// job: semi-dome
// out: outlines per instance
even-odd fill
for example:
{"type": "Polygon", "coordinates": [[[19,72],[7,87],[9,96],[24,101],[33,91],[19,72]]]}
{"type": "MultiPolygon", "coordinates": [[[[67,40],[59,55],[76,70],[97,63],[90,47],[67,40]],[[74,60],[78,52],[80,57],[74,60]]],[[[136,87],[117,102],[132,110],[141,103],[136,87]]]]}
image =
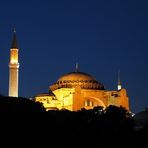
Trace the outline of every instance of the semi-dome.
{"type": "Polygon", "coordinates": [[[82,72],[77,71],[75,72],[71,72],[63,75],[59,78],[55,84],[51,86],[52,91],[54,88],[54,90],[58,88],[72,88],[78,86],[79,86],[83,89],[91,89],[104,90],[104,88],[103,84],[99,83],[94,77],[89,74],[82,72]]]}
{"type": "Polygon", "coordinates": [[[46,93],[41,93],[35,96],[36,97],[38,97],[43,96],[41,97],[45,96],[43,97],[47,96],[51,96],[55,97],[54,93],[50,92],[46,93]]]}

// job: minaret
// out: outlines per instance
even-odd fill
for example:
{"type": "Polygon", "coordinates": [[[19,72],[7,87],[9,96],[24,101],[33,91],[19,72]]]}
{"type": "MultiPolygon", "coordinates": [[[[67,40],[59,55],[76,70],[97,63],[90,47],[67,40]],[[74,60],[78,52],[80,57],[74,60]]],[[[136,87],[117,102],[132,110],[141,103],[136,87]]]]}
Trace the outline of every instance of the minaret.
{"type": "Polygon", "coordinates": [[[75,72],[79,72],[79,67],[78,63],[76,63],[76,67],[75,72]]]}
{"type": "Polygon", "coordinates": [[[117,90],[121,90],[122,88],[120,76],[120,70],[118,70],[118,81],[117,90]]]}
{"type": "Polygon", "coordinates": [[[18,56],[18,52],[19,50],[17,44],[16,34],[16,30],[14,28],[13,34],[13,38],[11,47],[10,51],[10,55],[9,70],[9,96],[14,97],[18,97],[18,75],[19,69],[18,56]]]}

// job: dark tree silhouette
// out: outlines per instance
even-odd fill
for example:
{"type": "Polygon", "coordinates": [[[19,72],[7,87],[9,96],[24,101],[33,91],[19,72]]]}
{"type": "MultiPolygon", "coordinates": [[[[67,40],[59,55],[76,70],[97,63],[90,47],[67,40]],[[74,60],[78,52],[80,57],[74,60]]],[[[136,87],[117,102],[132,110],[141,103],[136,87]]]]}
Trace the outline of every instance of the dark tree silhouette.
{"type": "Polygon", "coordinates": [[[28,99],[24,98],[16,98],[10,97],[0,96],[0,139],[3,141],[13,141],[5,144],[10,144],[11,142],[11,147],[16,146],[22,147],[22,142],[24,147],[43,147],[49,145],[49,147],[77,147],[81,146],[86,147],[100,147],[104,148],[115,147],[131,147],[135,146],[135,139],[138,139],[142,135],[147,136],[147,132],[141,131],[142,132],[137,132],[133,130],[134,122],[128,111],[124,107],[110,106],[105,109],[100,106],[95,107],[90,110],[83,109],[78,111],[59,110],[55,110],[45,111],[44,107],[40,103],[34,102],[28,99]],[[21,145],[18,144],[21,143],[21,145]],[[68,144],[71,143],[71,145],[68,144]]]}

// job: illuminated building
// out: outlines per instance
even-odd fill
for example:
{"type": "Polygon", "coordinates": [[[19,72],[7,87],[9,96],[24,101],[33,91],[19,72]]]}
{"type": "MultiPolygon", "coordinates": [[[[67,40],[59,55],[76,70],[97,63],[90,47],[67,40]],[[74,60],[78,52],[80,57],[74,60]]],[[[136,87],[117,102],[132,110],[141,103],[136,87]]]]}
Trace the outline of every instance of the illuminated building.
{"type": "Polygon", "coordinates": [[[9,96],[16,97],[18,97],[18,73],[19,69],[18,56],[18,50],[19,50],[17,45],[16,32],[14,29],[13,35],[12,46],[11,44],[10,55],[9,70],[9,96]]]}
{"type": "Polygon", "coordinates": [[[47,93],[39,94],[34,97],[35,101],[43,103],[43,106],[47,109],[45,110],[62,109],[67,109],[72,111],[76,111],[81,109],[83,108],[87,109],[91,109],[96,106],[101,106],[106,107],[110,105],[122,106],[129,110],[129,99],[127,95],[126,89],[122,88],[120,78],[120,76],[118,76],[118,89],[116,90],[111,91],[105,90],[104,85],[99,82],[92,76],[91,75],[86,73],[80,72],[77,64],[75,72],[71,72],[67,74],[65,74],[58,79],[56,83],[55,83],[49,87],[49,92],[47,93]]]}

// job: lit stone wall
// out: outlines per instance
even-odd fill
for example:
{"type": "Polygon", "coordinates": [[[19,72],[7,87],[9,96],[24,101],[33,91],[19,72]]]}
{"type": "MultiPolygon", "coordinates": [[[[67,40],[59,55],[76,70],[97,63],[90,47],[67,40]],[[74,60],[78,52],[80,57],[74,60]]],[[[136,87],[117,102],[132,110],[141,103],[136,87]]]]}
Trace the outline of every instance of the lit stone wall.
{"type": "Polygon", "coordinates": [[[48,96],[44,97],[40,96],[39,98],[36,98],[36,101],[42,102],[45,108],[50,108],[55,107],[59,109],[67,109],[73,111],[81,110],[83,108],[87,109],[91,109],[95,107],[96,106],[101,106],[106,107],[110,105],[122,106],[129,110],[129,108],[128,97],[125,89],[121,89],[120,91],[114,91],[98,90],[86,89],[82,89],[78,86],[74,88],[63,88],[57,89],[54,91],[53,92],[55,95],[55,99],[54,100],[47,97],[48,96]],[[49,101],[47,103],[47,99],[51,101],[49,101]]]}
{"type": "Polygon", "coordinates": [[[9,72],[9,96],[16,97],[18,97],[18,68],[16,67],[17,65],[16,66],[12,65],[8,66],[10,67],[9,72]]]}
{"type": "Polygon", "coordinates": [[[18,49],[14,49],[16,48],[10,50],[10,63],[13,64],[18,64],[18,49]]]}
{"type": "Polygon", "coordinates": [[[119,92],[119,97],[120,95],[118,107],[120,104],[128,110],[130,110],[129,107],[129,98],[128,98],[126,89],[121,89],[119,92]]]}
{"type": "Polygon", "coordinates": [[[94,103],[94,106],[101,106],[106,107],[108,103],[107,97],[105,91],[103,90],[95,90],[86,89],[82,90],[82,92],[84,96],[85,100],[89,98],[90,98],[90,101],[91,99],[94,103]]]}
{"type": "Polygon", "coordinates": [[[19,72],[18,74],[19,69],[18,56],[18,49],[14,48],[12,49],[10,49],[10,55],[9,70],[9,96],[16,97],[18,97],[18,78],[19,72]]]}
{"type": "Polygon", "coordinates": [[[53,92],[56,96],[58,104],[57,102],[57,107],[58,109],[62,109],[65,108],[63,109],[74,110],[72,109],[73,107],[73,102],[74,88],[60,88],[62,89],[58,89],[53,92]]]}
{"type": "Polygon", "coordinates": [[[57,100],[52,96],[36,96],[35,99],[36,102],[39,102],[43,104],[43,106],[47,109],[45,110],[49,110],[53,108],[57,108],[57,100]]]}
{"type": "Polygon", "coordinates": [[[121,106],[127,108],[125,109],[129,110],[129,99],[127,95],[127,93],[125,89],[122,89],[118,91],[110,91],[106,92],[108,93],[108,106],[111,105],[121,106]]]}

